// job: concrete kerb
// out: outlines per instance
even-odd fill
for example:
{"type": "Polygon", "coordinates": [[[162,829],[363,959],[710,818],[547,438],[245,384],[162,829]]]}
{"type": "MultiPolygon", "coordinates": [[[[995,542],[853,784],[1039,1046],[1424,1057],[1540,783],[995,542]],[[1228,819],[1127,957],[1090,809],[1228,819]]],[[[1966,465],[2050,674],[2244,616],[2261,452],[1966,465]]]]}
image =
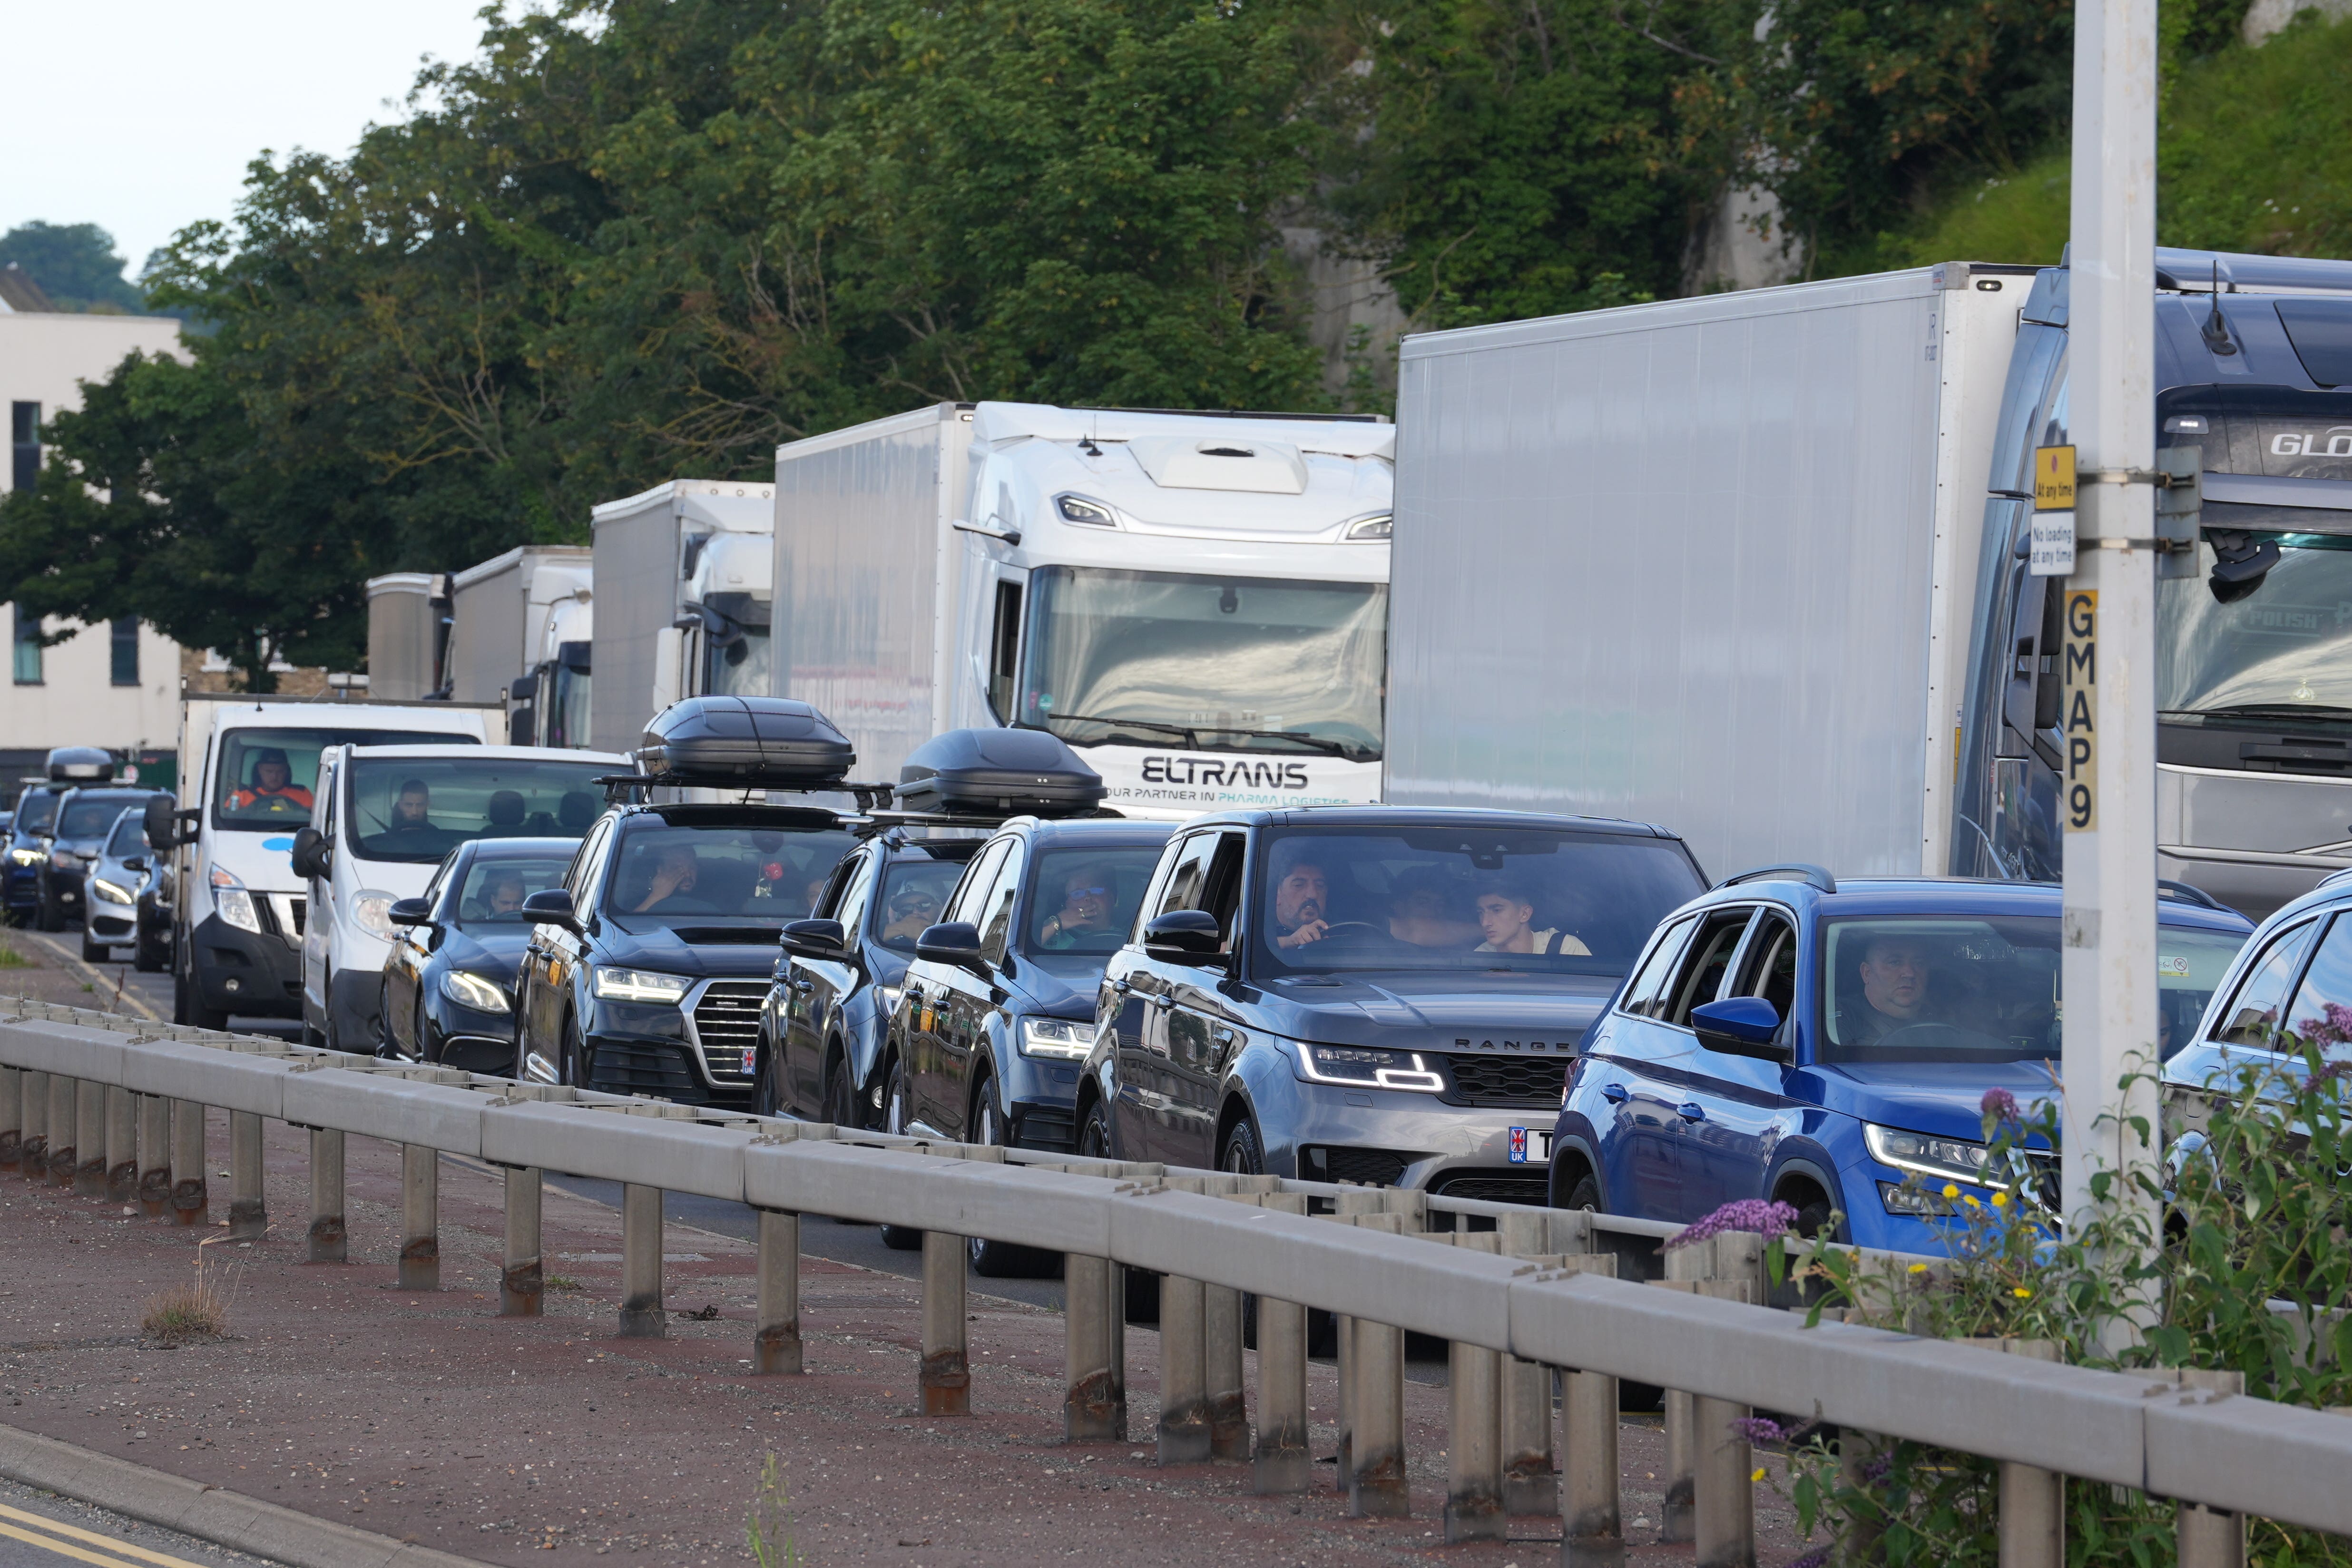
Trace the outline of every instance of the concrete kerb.
{"type": "Polygon", "coordinates": [[[474,1568],[471,1560],[309,1516],[285,1508],[14,1428],[0,1427],[0,1474],[13,1480],[100,1506],[121,1514],[297,1568],[474,1568]]]}

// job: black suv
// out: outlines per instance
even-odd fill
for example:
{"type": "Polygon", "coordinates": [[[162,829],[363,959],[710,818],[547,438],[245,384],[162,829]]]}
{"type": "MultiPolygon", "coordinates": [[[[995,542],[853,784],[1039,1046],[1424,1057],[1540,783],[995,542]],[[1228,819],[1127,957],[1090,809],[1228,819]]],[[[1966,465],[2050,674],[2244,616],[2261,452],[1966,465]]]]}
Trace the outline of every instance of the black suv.
{"type": "Polygon", "coordinates": [[[101,856],[118,819],[126,809],[143,809],[158,792],[135,787],[101,785],[75,787],[59,797],[45,861],[38,867],[37,924],[42,931],[58,931],[85,915],[88,876],[101,856]]]}

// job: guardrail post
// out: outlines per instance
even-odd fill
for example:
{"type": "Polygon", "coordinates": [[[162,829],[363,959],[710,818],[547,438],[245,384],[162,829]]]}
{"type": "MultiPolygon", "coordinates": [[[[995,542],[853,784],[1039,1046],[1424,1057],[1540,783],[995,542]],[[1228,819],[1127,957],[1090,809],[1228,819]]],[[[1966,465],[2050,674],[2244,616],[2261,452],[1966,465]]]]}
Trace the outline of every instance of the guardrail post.
{"type": "Polygon", "coordinates": [[[103,1198],[106,1194],[109,1163],[107,1143],[107,1087],[97,1081],[79,1081],[76,1100],[76,1139],[78,1153],[71,1177],[74,1190],[79,1195],[103,1198]]]}
{"type": "MultiPolygon", "coordinates": [[[[2179,1568],[2243,1568],[2247,1561],[2246,1519],[2242,1514],[2209,1509],[2201,1504],[2178,1503],[2176,1528],[2179,1568]]],[[[2182,1368],[2179,1374],[2181,1386],[2227,1395],[2243,1394],[2243,1374],[2241,1371],[2182,1368]]]]}
{"type": "MultiPolygon", "coordinates": [[[[1624,1557],[1619,1463],[1619,1381],[1601,1372],[1562,1371],[1561,1401],[1565,1440],[1565,1498],[1561,1562],[1564,1568],[1620,1568],[1624,1557]]],[[[1614,1254],[1582,1254],[1563,1257],[1563,1269],[1616,1277],[1618,1259],[1614,1254]]]]}
{"type": "Polygon", "coordinates": [[[804,1369],[803,1348],[800,1331],[798,1268],[802,1221],[799,1213],[761,1209],[758,1220],[758,1297],[752,1371],[756,1375],[799,1375],[804,1369]]]}
{"type": "MultiPolygon", "coordinates": [[[[1403,1390],[1404,1331],[1395,1326],[1360,1318],[1354,1321],[1350,1397],[1352,1426],[1349,1468],[1349,1508],[1353,1517],[1409,1517],[1410,1510],[1403,1430],[1403,1390]]],[[[1359,1227],[1403,1235],[1409,1215],[1398,1212],[1360,1216],[1359,1227]]]]}
{"type": "MultiPolygon", "coordinates": [[[[1500,1431],[1504,1510],[1509,1515],[1557,1516],[1559,1511],[1559,1487],[1555,1462],[1553,1373],[1547,1366],[1505,1354],[1499,1368],[1500,1431]]],[[[1583,1251],[1583,1242],[1564,1248],[1553,1234],[1556,1220],[1574,1220],[1581,1233],[1590,1233],[1583,1215],[1561,1215],[1541,1209],[1499,1216],[1496,1234],[1503,1255],[1524,1258],[1583,1251]]]]}
{"type": "Polygon", "coordinates": [[[1240,1290],[1209,1283],[1203,1287],[1205,1386],[1213,1458],[1240,1463],[1251,1457],[1250,1433],[1244,1390],[1244,1303],[1240,1290]]]}
{"type": "Polygon", "coordinates": [[[345,1134],[340,1131],[313,1128],[309,1131],[310,1215],[307,1232],[307,1260],[317,1265],[346,1262],[348,1250],[345,1203],[345,1134]]]}
{"type": "Polygon", "coordinates": [[[173,1100],[171,1109],[171,1202],[173,1223],[184,1226],[202,1226],[208,1220],[208,1188],[206,1179],[206,1108],[198,1102],[173,1100]]]}
{"type": "Polygon", "coordinates": [[[51,1185],[71,1185],[78,1163],[78,1081],[62,1074],[50,1074],[49,1078],[48,1110],[49,1144],[47,1179],[51,1185]]]}
{"type": "Polygon", "coordinates": [[[543,1283],[541,1229],[542,1174],[539,1168],[508,1166],[503,1169],[504,1227],[499,1316],[538,1317],[543,1312],[543,1283]]]}
{"type": "Polygon", "coordinates": [[[26,1068],[21,1074],[20,1091],[22,1136],[19,1148],[20,1173],[30,1182],[39,1183],[47,1180],[48,1075],[44,1072],[26,1068]]]}
{"type": "Polygon", "coordinates": [[[136,1200],[140,1175],[137,1153],[137,1098],[127,1089],[110,1085],[106,1088],[106,1178],[105,1195],[110,1203],[127,1204],[136,1200]]]}
{"type": "MultiPolygon", "coordinates": [[[[617,1335],[624,1338],[666,1338],[667,1321],[662,1290],[664,1215],[662,1190],[656,1187],[625,1184],[623,1192],[623,1300],[619,1308],[617,1335]]],[[[927,1267],[926,1294],[928,1327],[929,1282],[927,1267]]]]}
{"type": "MultiPolygon", "coordinates": [[[[2063,1478],[2056,1473],[2020,1464],[2002,1462],[1999,1473],[1999,1561],[2001,1568],[2063,1568],[2065,1562],[2063,1478]]],[[[2005,1352],[2045,1362],[2060,1360],[2060,1347],[2053,1341],[2008,1340],[1999,1345],[2005,1352]]],[[[2190,1568],[2184,1510],[2180,1568],[2190,1568]]],[[[1874,1456],[1884,1444],[1863,1434],[1862,1445],[1874,1456]]]]}
{"type": "MultiPolygon", "coordinates": [[[[1444,1513],[1444,1538],[1446,1542],[1507,1539],[1508,1524],[1505,1504],[1503,1382],[1507,1356],[1479,1346],[1455,1342],[1449,1345],[1449,1486],[1444,1513]]],[[[1496,1254],[1504,1237],[1496,1233],[1455,1233],[1450,1237],[1458,1250],[1496,1254]]]]}
{"type": "Polygon", "coordinates": [[[22,1137],[22,1072],[16,1068],[0,1067],[0,1171],[12,1171],[20,1169],[22,1137]]]}
{"type": "Polygon", "coordinates": [[[396,1287],[402,1290],[431,1291],[439,1289],[439,1262],[437,1235],[437,1201],[438,1150],[425,1145],[404,1144],[402,1183],[404,1224],[396,1287]]]}
{"type": "Polygon", "coordinates": [[[1107,1259],[1069,1254],[1065,1264],[1066,1322],[1066,1377],[1065,1418],[1066,1442],[1125,1440],[1124,1400],[1114,1396],[1112,1326],[1120,1316],[1121,1268],[1107,1259]]]}
{"type": "Polygon", "coordinates": [[[142,1094],[139,1098],[138,1151],[140,1163],[139,1200],[148,1218],[161,1218],[168,1212],[172,1189],[171,1166],[171,1100],[165,1097],[142,1094]]]}
{"type": "Polygon", "coordinates": [[[1161,1364],[1156,1462],[1163,1466],[1207,1462],[1213,1453],[1207,1386],[1205,1289],[1201,1281],[1171,1275],[1161,1279],[1160,1324],[1161,1364]]]}
{"type": "Polygon", "coordinates": [[[971,1414],[967,1326],[967,1287],[968,1247],[965,1237],[928,1230],[923,1236],[923,1295],[920,1380],[923,1415],[933,1416],[963,1416],[971,1414]]]}
{"type": "MultiPolygon", "coordinates": [[[[1695,1541],[1695,1457],[1692,1395],[1668,1388],[1663,1395],[1663,1421],[1667,1450],[1658,1541],[1662,1542],[1685,1542],[1695,1541]]],[[[1710,1246],[1702,1243],[1664,1251],[1664,1281],[1652,1281],[1690,1289],[1712,1269],[1712,1258],[1710,1246]]]]}
{"type": "MultiPolygon", "coordinates": [[[[1350,1493],[1356,1395],[1354,1389],[1355,1352],[1354,1319],[1335,1314],[1335,1358],[1338,1384],[1336,1489],[1342,1496],[1350,1493]]],[[[1340,1191],[1333,1199],[1334,1210],[1329,1217],[1344,1224],[1356,1225],[1362,1216],[1379,1214],[1382,1208],[1382,1192],[1376,1188],[1356,1188],[1340,1191]]]]}
{"type": "MultiPolygon", "coordinates": [[[[1307,1397],[1307,1313],[1303,1305],[1260,1297],[1256,1302],[1258,1374],[1258,1422],[1254,1460],[1254,1489],[1261,1495],[1307,1491],[1311,1488],[1313,1472],[1307,1397]]],[[[1261,1206],[1303,1216],[1308,1208],[1305,1194],[1279,1194],[1262,1196],[1261,1206]]]]}
{"type": "MultiPolygon", "coordinates": [[[[1751,1446],[1737,1424],[1750,1415],[1748,1405],[1696,1395],[1692,1400],[1695,1446],[1696,1568],[1755,1568],[1756,1553],[1751,1446]]],[[[1709,1279],[1699,1284],[1698,1294],[1718,1300],[1748,1302],[1754,1294],[1747,1279],[1709,1279]]]]}
{"type": "Polygon", "coordinates": [[[232,1110],[229,1114],[231,1142],[231,1191],[229,1235],[234,1238],[247,1239],[262,1237],[268,1228],[263,1172],[263,1119],[257,1114],[232,1110]]]}

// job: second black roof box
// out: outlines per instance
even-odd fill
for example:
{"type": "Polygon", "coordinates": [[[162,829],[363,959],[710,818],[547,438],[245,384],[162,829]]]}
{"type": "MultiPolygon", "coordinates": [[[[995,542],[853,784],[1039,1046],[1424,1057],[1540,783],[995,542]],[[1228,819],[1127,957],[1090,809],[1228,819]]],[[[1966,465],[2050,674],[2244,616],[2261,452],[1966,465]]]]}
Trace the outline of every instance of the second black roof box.
{"type": "Polygon", "coordinates": [[[680,784],[709,784],[777,789],[822,789],[840,784],[856,763],[852,743],[823,714],[805,702],[779,698],[712,695],[684,700],[661,711],[646,728],[637,759],[644,774],[680,784]]]}
{"type": "Polygon", "coordinates": [[[100,748],[79,746],[53,748],[47,753],[46,771],[49,781],[60,783],[111,780],[116,763],[110,753],[100,748]]]}
{"type": "Polygon", "coordinates": [[[1084,816],[1100,805],[1106,792],[1101,777],[1058,738],[1041,730],[979,728],[946,731],[915,749],[901,767],[895,805],[908,811],[1003,816],[1024,814],[1049,816],[1084,816]]]}

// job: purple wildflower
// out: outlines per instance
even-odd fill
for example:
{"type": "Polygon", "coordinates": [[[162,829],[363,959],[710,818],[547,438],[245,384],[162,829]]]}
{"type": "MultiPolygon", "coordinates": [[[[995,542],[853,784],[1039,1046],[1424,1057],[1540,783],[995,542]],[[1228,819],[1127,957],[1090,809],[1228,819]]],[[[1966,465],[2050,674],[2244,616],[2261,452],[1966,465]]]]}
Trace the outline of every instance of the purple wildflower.
{"type": "Polygon", "coordinates": [[[1708,1240],[1718,1235],[1734,1232],[1748,1232],[1771,1237],[1790,1231],[1798,1217],[1797,1210],[1786,1203],[1745,1198],[1723,1205],[1665,1241],[1664,1249],[1674,1249],[1708,1240]]]}
{"type": "MultiPolygon", "coordinates": [[[[2322,1085],[2341,1080],[2352,1074],[2352,1060],[2338,1058],[2328,1062],[2303,1081],[2302,1092],[2308,1094],[2316,1092],[2322,1085]]],[[[2331,1009],[2338,1005],[2330,1004],[2331,1009]]]]}
{"type": "Polygon", "coordinates": [[[1986,1091],[1982,1098],[1980,1110],[1982,1116],[1999,1124],[2013,1124],[2019,1120],[2020,1112],[2018,1103],[2013,1094],[2006,1089],[1996,1087],[1986,1091]]]}
{"type": "Polygon", "coordinates": [[[2306,1018],[2298,1027],[2305,1039],[2321,1043],[2352,1043],[2352,1005],[2337,1003],[2328,1003],[2324,1005],[2324,1017],[2306,1018]]]}
{"type": "Polygon", "coordinates": [[[1862,1480],[1867,1485],[1874,1485],[1885,1479],[1891,1472],[1894,1463],[1892,1449],[1882,1451],[1874,1455],[1864,1465],[1860,1473],[1862,1480]]]}
{"type": "Polygon", "coordinates": [[[1769,1446],[1785,1442],[1790,1434],[1769,1417],[1749,1416],[1733,1420],[1730,1425],[1733,1434],[1752,1446],[1769,1446]]]}
{"type": "Polygon", "coordinates": [[[1832,1554],[1832,1546],[1824,1545],[1790,1561],[1783,1568],[1824,1568],[1832,1554]]]}

